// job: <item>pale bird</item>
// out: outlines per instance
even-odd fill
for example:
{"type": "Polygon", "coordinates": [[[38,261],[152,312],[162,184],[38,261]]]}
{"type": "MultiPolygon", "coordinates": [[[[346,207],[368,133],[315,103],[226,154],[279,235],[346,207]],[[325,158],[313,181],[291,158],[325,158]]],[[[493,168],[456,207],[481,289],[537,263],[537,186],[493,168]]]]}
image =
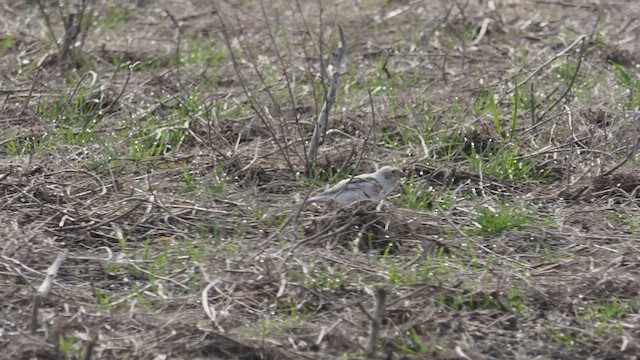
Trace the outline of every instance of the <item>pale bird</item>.
{"type": "Polygon", "coordinates": [[[382,199],[388,195],[395,187],[403,174],[400,168],[388,166],[384,166],[375,172],[362,174],[348,179],[343,180],[319,194],[310,198],[307,202],[313,202],[332,201],[342,204],[347,204],[362,200],[377,200],[382,199]]]}

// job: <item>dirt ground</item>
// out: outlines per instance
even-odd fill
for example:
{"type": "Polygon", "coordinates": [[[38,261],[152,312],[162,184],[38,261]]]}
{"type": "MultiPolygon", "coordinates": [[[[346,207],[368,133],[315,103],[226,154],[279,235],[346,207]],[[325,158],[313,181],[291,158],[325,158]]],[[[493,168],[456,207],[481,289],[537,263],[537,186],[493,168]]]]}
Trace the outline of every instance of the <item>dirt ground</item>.
{"type": "Polygon", "coordinates": [[[0,358],[15,359],[640,359],[640,181],[636,156],[640,139],[640,3],[633,1],[442,0],[334,1],[83,1],[6,1],[0,6],[0,358]],[[384,202],[306,204],[307,196],[351,175],[374,171],[381,165],[400,166],[406,177],[384,202]],[[338,78],[336,96],[316,159],[309,153],[310,142],[333,78],[338,78]],[[334,64],[341,51],[345,51],[342,67],[334,64]]]}

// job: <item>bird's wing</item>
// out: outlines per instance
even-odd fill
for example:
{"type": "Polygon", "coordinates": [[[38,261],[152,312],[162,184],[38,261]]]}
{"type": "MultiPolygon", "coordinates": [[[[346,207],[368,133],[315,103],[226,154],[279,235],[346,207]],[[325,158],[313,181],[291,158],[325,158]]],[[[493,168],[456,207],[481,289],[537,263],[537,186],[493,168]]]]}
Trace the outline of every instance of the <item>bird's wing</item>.
{"type": "Polygon", "coordinates": [[[368,174],[365,174],[348,179],[344,179],[320,194],[309,199],[310,202],[317,201],[334,200],[341,203],[345,203],[377,197],[381,195],[384,190],[377,180],[368,174]]]}
{"type": "Polygon", "coordinates": [[[365,193],[368,198],[372,198],[380,196],[383,193],[384,189],[381,183],[374,178],[369,178],[365,180],[364,179],[359,183],[358,187],[362,189],[365,193]]]}
{"type": "Polygon", "coordinates": [[[365,200],[379,197],[382,194],[383,190],[382,186],[374,179],[369,177],[360,178],[354,177],[351,182],[344,184],[344,190],[336,194],[334,200],[340,203],[348,203],[360,200],[365,200]]]}
{"type": "Polygon", "coordinates": [[[349,179],[344,179],[331,187],[310,198],[308,201],[311,202],[320,201],[324,201],[333,199],[345,186],[349,179]]]}

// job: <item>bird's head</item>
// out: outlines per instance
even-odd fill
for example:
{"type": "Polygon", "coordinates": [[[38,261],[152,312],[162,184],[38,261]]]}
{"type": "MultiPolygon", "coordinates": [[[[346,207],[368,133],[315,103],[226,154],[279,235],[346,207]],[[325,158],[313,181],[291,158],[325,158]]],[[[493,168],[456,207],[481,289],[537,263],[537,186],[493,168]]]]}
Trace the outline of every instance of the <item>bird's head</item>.
{"type": "Polygon", "coordinates": [[[379,169],[376,173],[380,175],[385,181],[391,182],[395,182],[405,175],[404,174],[400,168],[396,167],[388,166],[384,166],[379,169]]]}

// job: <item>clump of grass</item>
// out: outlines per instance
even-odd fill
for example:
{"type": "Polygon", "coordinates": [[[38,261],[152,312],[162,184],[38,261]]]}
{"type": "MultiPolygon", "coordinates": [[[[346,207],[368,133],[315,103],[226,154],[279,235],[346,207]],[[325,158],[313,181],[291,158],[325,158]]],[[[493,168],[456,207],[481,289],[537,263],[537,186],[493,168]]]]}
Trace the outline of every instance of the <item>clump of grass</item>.
{"type": "Polygon", "coordinates": [[[324,290],[322,289],[336,290],[343,287],[347,280],[347,272],[341,267],[324,266],[318,267],[312,264],[303,266],[303,280],[306,285],[315,290],[324,290]]]}
{"type": "Polygon", "coordinates": [[[487,174],[503,179],[515,180],[518,179],[523,180],[538,179],[543,178],[545,174],[540,172],[536,167],[534,162],[521,157],[519,151],[520,148],[515,140],[515,136],[519,117],[519,105],[521,102],[520,92],[516,86],[512,99],[513,111],[508,128],[504,127],[501,119],[498,113],[498,109],[493,92],[489,91],[484,102],[484,107],[483,111],[489,112],[497,138],[496,146],[492,146],[482,150],[477,150],[475,144],[471,143],[470,153],[468,159],[472,166],[487,174]]]}
{"type": "Polygon", "coordinates": [[[451,195],[450,187],[444,187],[439,189],[435,189],[431,186],[427,184],[415,184],[415,175],[412,171],[408,178],[401,186],[400,193],[400,206],[407,209],[418,210],[433,211],[438,207],[445,210],[452,208],[456,201],[456,197],[451,195]]]}
{"type": "Polygon", "coordinates": [[[65,358],[69,357],[72,358],[81,357],[85,351],[80,347],[76,346],[76,337],[72,334],[66,334],[61,328],[54,326],[51,332],[53,339],[54,345],[57,351],[61,358],[65,358]]]}
{"type": "Polygon", "coordinates": [[[478,215],[477,222],[480,227],[479,232],[483,234],[497,234],[514,229],[521,229],[523,226],[532,222],[531,218],[529,213],[523,209],[517,208],[504,204],[500,209],[496,210],[489,207],[483,207],[478,210],[478,215]]]}
{"type": "Polygon", "coordinates": [[[8,50],[12,47],[15,42],[16,38],[15,35],[8,34],[10,35],[6,35],[0,43],[0,52],[4,52],[8,50]]]}
{"type": "Polygon", "coordinates": [[[501,149],[483,156],[475,152],[475,147],[472,143],[472,152],[469,160],[472,165],[486,173],[500,178],[512,180],[517,179],[526,180],[539,177],[540,175],[532,162],[520,159],[515,146],[509,146],[501,147],[501,149]]]}
{"type": "Polygon", "coordinates": [[[621,322],[626,314],[631,313],[635,313],[634,307],[631,302],[619,299],[614,297],[610,299],[598,299],[587,306],[583,314],[577,318],[583,323],[585,327],[593,326],[594,335],[598,336],[604,333],[621,329],[621,322]]]}
{"type": "Polygon", "coordinates": [[[410,346],[401,345],[401,343],[395,343],[394,346],[397,350],[408,354],[413,355],[427,354],[433,351],[432,346],[422,340],[420,336],[413,327],[409,329],[410,346]]]}
{"type": "Polygon", "coordinates": [[[213,178],[209,186],[209,191],[211,195],[218,196],[224,196],[228,194],[228,191],[227,184],[224,178],[220,177],[216,175],[214,180],[213,178]]]}
{"type": "Polygon", "coordinates": [[[109,298],[109,294],[105,291],[101,289],[96,287],[94,291],[95,300],[97,305],[102,308],[105,309],[111,309],[112,305],[111,299],[109,298]]]}
{"type": "Polygon", "coordinates": [[[401,201],[402,207],[417,210],[433,210],[434,205],[433,201],[432,190],[423,186],[414,186],[415,174],[412,172],[409,176],[406,182],[402,183],[401,196],[401,201]]]}
{"type": "Polygon", "coordinates": [[[626,108],[632,109],[640,105],[640,96],[637,95],[640,94],[640,81],[635,77],[630,74],[621,66],[615,63],[612,63],[612,67],[616,78],[617,83],[628,91],[630,95],[630,99],[625,105],[626,108]]]}

